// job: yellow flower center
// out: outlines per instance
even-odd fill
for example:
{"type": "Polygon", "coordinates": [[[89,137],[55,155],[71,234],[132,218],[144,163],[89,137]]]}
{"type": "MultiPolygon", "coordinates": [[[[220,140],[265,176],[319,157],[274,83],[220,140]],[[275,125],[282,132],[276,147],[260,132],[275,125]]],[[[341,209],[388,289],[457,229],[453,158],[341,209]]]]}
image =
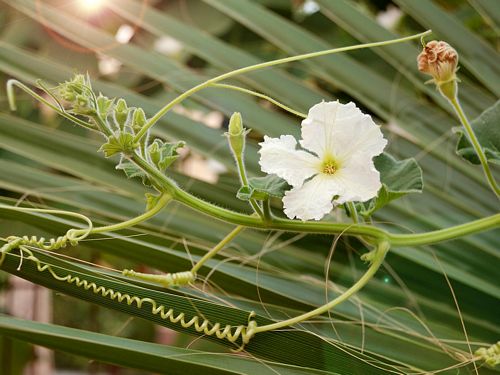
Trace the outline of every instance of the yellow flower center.
{"type": "Polygon", "coordinates": [[[338,167],[337,163],[333,160],[328,160],[322,163],[322,173],[329,175],[333,175],[338,169],[338,167]]]}

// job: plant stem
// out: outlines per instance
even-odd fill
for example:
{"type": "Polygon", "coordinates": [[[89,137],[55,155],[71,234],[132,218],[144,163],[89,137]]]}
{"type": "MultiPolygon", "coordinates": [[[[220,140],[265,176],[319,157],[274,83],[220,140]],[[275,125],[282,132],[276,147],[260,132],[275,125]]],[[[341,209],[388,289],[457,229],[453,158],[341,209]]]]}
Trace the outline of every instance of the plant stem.
{"type": "MultiPolygon", "coordinates": [[[[168,202],[172,199],[170,195],[164,193],[158,200],[155,206],[148,211],[136,217],[126,221],[116,224],[106,226],[98,227],[93,228],[89,233],[98,233],[115,231],[127,228],[133,226],[146,220],[156,215],[162,208],[166,206],[168,202]]],[[[85,230],[76,230],[75,233],[79,234],[85,230]]]]}
{"type": "Polygon", "coordinates": [[[496,228],[500,226],[500,214],[496,214],[463,224],[443,229],[425,233],[411,234],[392,234],[388,233],[388,239],[392,246],[414,246],[427,245],[435,243],[454,239],[486,230],[496,228]]]}
{"type": "Polygon", "coordinates": [[[203,264],[214,256],[221,250],[241,232],[245,229],[245,226],[238,226],[225,237],[213,248],[199,260],[191,270],[192,274],[196,274],[199,269],[203,266],[203,264]]]}
{"type": "MultiPolygon", "coordinates": [[[[241,155],[235,155],[236,162],[238,170],[239,175],[243,186],[247,186],[249,185],[245,166],[241,155]]],[[[250,199],[249,202],[254,212],[258,214],[260,218],[264,219],[264,215],[262,210],[258,203],[254,199],[250,199]]]]}
{"type": "Polygon", "coordinates": [[[336,223],[321,221],[300,221],[277,218],[273,218],[272,223],[264,223],[260,218],[240,213],[219,207],[194,196],[175,185],[164,175],[135,154],[131,160],[147,173],[156,179],[169,194],[176,200],[202,213],[229,223],[265,230],[280,230],[292,232],[301,232],[331,234],[339,234],[368,237],[378,242],[385,240],[389,241],[392,246],[404,246],[425,245],[457,238],[467,235],[495,228],[500,226],[500,214],[494,215],[449,228],[418,234],[392,234],[380,228],[370,225],[358,224],[336,223]]]}
{"type": "Polygon", "coordinates": [[[431,33],[431,29],[427,31],[411,36],[379,42],[368,43],[308,53],[256,64],[231,71],[208,80],[193,87],[180,95],[168,103],[153,116],[136,135],[134,142],[138,142],[155,123],[176,105],[180,103],[192,95],[205,88],[222,80],[242,74],[269,67],[287,63],[316,57],[353,50],[383,46],[407,41],[420,38],[431,33]]]}
{"type": "Polygon", "coordinates": [[[353,202],[347,202],[346,204],[348,208],[350,215],[354,223],[359,223],[359,217],[355,206],[353,202]]]}
{"type": "Polygon", "coordinates": [[[307,116],[306,114],[302,113],[291,108],[264,94],[256,92],[255,91],[236,86],[227,84],[219,84],[215,83],[210,85],[210,87],[220,88],[233,90],[242,92],[251,95],[264,99],[277,106],[299,117],[306,118],[307,116]]]}
{"type": "Polygon", "coordinates": [[[262,326],[257,326],[254,331],[256,333],[284,328],[310,319],[314,317],[325,313],[348,299],[366,285],[370,281],[382,264],[386,254],[390,247],[389,243],[384,241],[377,246],[373,259],[370,266],[364,275],[353,285],[343,293],[328,303],[318,308],[296,317],[275,323],[262,326]]]}
{"type": "Polygon", "coordinates": [[[468,120],[458,99],[456,95],[453,99],[449,100],[457,114],[463,126],[466,133],[467,137],[471,143],[479,159],[483,169],[484,173],[489,184],[491,188],[499,199],[500,197],[500,189],[495,180],[491,171],[485,154],[479,142],[469,121],[468,120]]]}
{"type": "Polygon", "coordinates": [[[266,223],[267,224],[271,223],[273,219],[273,217],[271,209],[271,204],[270,197],[267,198],[267,199],[263,201],[263,206],[264,220],[266,223]]]}

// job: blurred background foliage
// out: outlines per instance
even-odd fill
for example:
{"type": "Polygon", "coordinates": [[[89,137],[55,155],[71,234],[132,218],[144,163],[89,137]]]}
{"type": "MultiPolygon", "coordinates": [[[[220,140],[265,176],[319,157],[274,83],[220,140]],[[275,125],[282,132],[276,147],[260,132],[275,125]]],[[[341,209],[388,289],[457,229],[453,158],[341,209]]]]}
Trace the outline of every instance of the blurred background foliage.
{"type": "MultiPolygon", "coordinates": [[[[414,1],[280,0],[165,0],[161,1],[103,0],[103,6],[90,10],[79,0],[3,0],[0,5],[0,183],[2,202],[62,208],[86,214],[97,223],[114,222],[138,215],[144,208],[143,187],[114,170],[115,160],[106,160],[96,151],[103,140],[67,122],[20,92],[17,113],[9,112],[4,83],[11,77],[33,85],[38,78],[52,85],[70,78],[73,73],[88,72],[96,89],[111,97],[123,97],[151,115],[167,101],[205,78],[261,61],[328,48],[407,35],[432,28],[437,38],[449,41],[461,54],[460,97],[471,119],[494,104],[500,92],[499,43],[500,2],[493,0],[414,1]]],[[[471,351],[499,340],[498,230],[442,244],[418,248],[392,249],[385,267],[357,297],[317,321],[301,326],[309,335],[272,335],[248,348],[249,354],[231,370],[234,355],[209,355],[201,365],[204,373],[292,373],[433,373],[476,373],[469,361],[471,351]],[[467,340],[453,296],[444,274],[449,278],[467,330],[467,340]],[[275,368],[262,360],[271,360],[281,367],[275,368]],[[218,367],[208,362],[222,358],[218,367]]],[[[268,94],[301,111],[324,98],[355,102],[383,126],[392,153],[401,157],[416,157],[424,169],[425,193],[395,202],[375,216],[376,224],[397,232],[434,230],[498,212],[498,203],[483,181],[480,169],[459,159],[454,152],[456,139],[451,128],[459,124],[444,101],[416,70],[417,42],[314,59],[239,77],[232,82],[268,94]]],[[[247,231],[200,273],[210,281],[196,288],[157,292],[211,303],[221,316],[233,316],[223,306],[241,309],[240,319],[253,309],[263,316],[280,318],[312,309],[356,281],[365,266],[357,259],[364,246],[352,239],[342,238],[335,246],[331,237],[247,231]]],[[[246,212],[245,204],[234,197],[239,182],[222,135],[232,111],[241,111],[247,127],[254,129],[247,152],[247,165],[251,175],[259,175],[256,150],[262,135],[297,134],[299,121],[265,102],[231,92],[209,89],[182,104],[155,126],[155,135],[170,140],[185,140],[188,145],[173,173],[178,182],[196,195],[226,207],[246,212]]],[[[231,227],[174,204],[156,218],[135,228],[64,250],[65,270],[88,261],[96,266],[84,269],[110,279],[109,269],[131,268],[169,272],[182,270],[229,231],[231,227]]],[[[85,302],[88,298],[35,278],[26,265],[17,272],[15,259],[4,266],[12,273],[55,289],[46,304],[53,324],[109,335],[91,339],[111,345],[111,336],[198,350],[202,353],[230,353],[218,340],[198,339],[187,332],[175,332],[155,324],[152,316],[138,316],[103,301],[85,302]]],[[[57,369],[94,373],[136,374],[153,372],[154,357],[125,362],[126,353],[96,346],[88,352],[78,338],[84,333],[57,331],[63,327],[49,326],[47,338],[41,333],[46,328],[7,320],[0,322],[0,373],[6,374],[33,373],[33,363],[41,359],[28,343],[45,345],[55,351],[45,359],[57,369]],[[71,345],[60,344],[63,333],[75,339],[71,345]]],[[[66,219],[0,211],[0,234],[60,235],[68,228],[66,219]]],[[[12,315],[12,298],[23,298],[4,272],[0,271],[0,311],[12,315]]],[[[156,372],[188,373],[197,360],[186,361],[156,372]]],[[[26,300],[25,309],[41,308],[35,300],[26,300]]],[[[483,366],[479,371],[485,374],[498,372],[483,366]]],[[[329,220],[346,219],[338,211],[329,220]]]]}

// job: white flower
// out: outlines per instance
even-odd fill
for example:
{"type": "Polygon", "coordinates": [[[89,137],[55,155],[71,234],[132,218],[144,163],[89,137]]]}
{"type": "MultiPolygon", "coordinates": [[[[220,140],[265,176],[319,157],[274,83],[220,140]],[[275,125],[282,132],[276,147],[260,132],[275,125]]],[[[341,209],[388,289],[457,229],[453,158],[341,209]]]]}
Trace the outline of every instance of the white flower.
{"type": "Polygon", "coordinates": [[[333,205],[353,201],[363,202],[376,196],[381,185],[379,172],[375,168],[372,160],[374,156],[381,154],[387,142],[379,128],[368,115],[364,114],[351,102],[345,105],[335,101],[316,104],[309,111],[307,118],[302,121],[300,145],[304,150],[296,149],[297,142],[292,135],[283,135],[279,138],[264,137],[264,142],[260,143],[260,164],[263,172],[277,175],[287,181],[293,188],[285,193],[283,200],[285,213],[290,219],[297,218],[304,220],[319,220],[333,209],[333,205]]]}

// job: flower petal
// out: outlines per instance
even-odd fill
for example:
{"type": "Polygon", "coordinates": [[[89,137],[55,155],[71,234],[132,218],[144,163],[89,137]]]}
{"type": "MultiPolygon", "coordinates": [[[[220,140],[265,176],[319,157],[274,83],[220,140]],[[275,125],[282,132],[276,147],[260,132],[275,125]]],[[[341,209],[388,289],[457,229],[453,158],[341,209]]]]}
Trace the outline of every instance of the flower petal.
{"type": "Polygon", "coordinates": [[[259,163],[263,172],[270,174],[275,174],[284,179],[292,186],[301,186],[306,179],[318,173],[321,163],[319,159],[310,153],[300,150],[296,150],[297,142],[293,136],[289,135],[283,135],[279,138],[271,138],[265,135],[264,141],[259,144],[262,148],[259,150],[260,156],[259,163]]]}
{"type": "Polygon", "coordinates": [[[335,201],[336,204],[341,204],[349,201],[362,202],[366,201],[376,196],[382,185],[380,179],[380,174],[376,169],[372,160],[368,160],[364,157],[354,157],[332,176],[339,189],[337,194],[340,196],[335,201]]]}
{"type": "Polygon", "coordinates": [[[296,187],[291,190],[286,192],[283,201],[285,214],[291,219],[298,218],[302,220],[319,220],[333,209],[333,205],[332,200],[333,196],[337,194],[339,188],[330,176],[319,174],[303,184],[301,187],[296,187]]]}
{"type": "Polygon", "coordinates": [[[379,126],[375,124],[369,115],[363,114],[359,108],[353,103],[343,104],[336,101],[332,102],[324,102],[317,104],[311,108],[306,119],[302,121],[302,139],[301,144],[304,148],[314,152],[321,158],[328,157],[332,157],[341,162],[356,153],[361,153],[370,158],[380,154],[386,146],[387,142],[384,138],[379,126]]]}

